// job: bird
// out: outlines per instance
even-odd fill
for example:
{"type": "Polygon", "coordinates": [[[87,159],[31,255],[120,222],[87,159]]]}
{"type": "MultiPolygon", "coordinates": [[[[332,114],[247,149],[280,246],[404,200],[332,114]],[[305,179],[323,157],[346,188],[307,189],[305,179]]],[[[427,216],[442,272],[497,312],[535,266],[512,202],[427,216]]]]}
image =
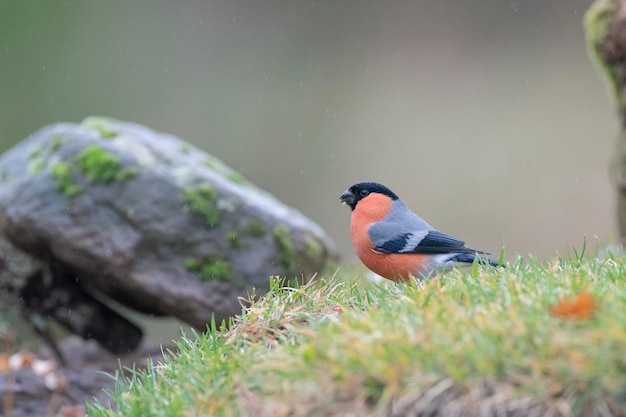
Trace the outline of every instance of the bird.
{"type": "Polygon", "coordinates": [[[352,241],[357,255],[364,265],[376,274],[393,281],[400,282],[406,281],[413,277],[419,280],[430,278],[437,271],[448,270],[458,264],[472,264],[477,257],[479,262],[498,267],[500,262],[487,258],[490,253],[466,247],[463,241],[437,230],[407,207],[395,193],[385,186],[376,182],[360,182],[348,188],[340,197],[340,201],[351,208],[350,230],[352,241]]]}

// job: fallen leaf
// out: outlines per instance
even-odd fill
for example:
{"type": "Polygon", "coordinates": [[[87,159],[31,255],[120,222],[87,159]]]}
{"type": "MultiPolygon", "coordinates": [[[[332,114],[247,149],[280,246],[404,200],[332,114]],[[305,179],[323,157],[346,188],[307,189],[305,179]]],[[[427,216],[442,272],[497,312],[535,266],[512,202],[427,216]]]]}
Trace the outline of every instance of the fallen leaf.
{"type": "Polygon", "coordinates": [[[549,311],[551,315],[562,318],[567,318],[590,319],[592,318],[594,311],[594,301],[591,295],[587,293],[582,293],[577,295],[574,299],[566,299],[562,300],[556,304],[549,307],[549,311]]]}
{"type": "Polygon", "coordinates": [[[82,417],[86,416],[86,411],[84,405],[75,405],[73,406],[63,405],[58,412],[57,417],[82,417]]]}
{"type": "Polygon", "coordinates": [[[10,355],[2,353],[4,354],[0,354],[0,373],[2,372],[6,372],[10,369],[9,366],[9,356],[10,355]]]}
{"type": "Polygon", "coordinates": [[[30,368],[35,359],[35,356],[32,352],[23,351],[14,354],[10,356],[9,361],[9,368],[12,370],[17,370],[30,368]]]}

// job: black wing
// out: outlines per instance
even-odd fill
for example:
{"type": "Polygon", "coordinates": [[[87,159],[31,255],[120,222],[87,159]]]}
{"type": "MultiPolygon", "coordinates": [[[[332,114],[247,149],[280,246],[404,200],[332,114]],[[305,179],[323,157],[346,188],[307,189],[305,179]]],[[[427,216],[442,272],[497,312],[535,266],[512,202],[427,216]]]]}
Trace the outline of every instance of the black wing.
{"type": "Polygon", "coordinates": [[[381,253],[402,253],[425,254],[471,253],[475,253],[484,254],[485,252],[469,248],[464,246],[464,242],[442,232],[430,230],[422,239],[412,243],[413,233],[405,233],[374,247],[374,250],[381,253]]]}
{"type": "Polygon", "coordinates": [[[411,233],[406,233],[399,235],[395,236],[394,238],[372,248],[377,252],[388,254],[393,253],[402,253],[410,239],[414,235],[411,233]]]}

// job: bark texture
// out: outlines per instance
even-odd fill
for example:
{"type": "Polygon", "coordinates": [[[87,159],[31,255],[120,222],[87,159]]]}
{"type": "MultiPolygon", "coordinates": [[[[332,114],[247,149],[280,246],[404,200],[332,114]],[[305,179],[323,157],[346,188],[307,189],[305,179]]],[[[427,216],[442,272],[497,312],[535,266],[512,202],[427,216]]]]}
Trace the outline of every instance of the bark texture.
{"type": "Polygon", "coordinates": [[[626,245],[626,2],[622,0],[596,0],[585,15],[584,24],[588,50],[590,58],[608,82],[610,93],[615,97],[621,125],[621,131],[617,139],[616,150],[614,159],[611,163],[610,175],[617,191],[617,210],[618,230],[621,243],[626,245]]]}

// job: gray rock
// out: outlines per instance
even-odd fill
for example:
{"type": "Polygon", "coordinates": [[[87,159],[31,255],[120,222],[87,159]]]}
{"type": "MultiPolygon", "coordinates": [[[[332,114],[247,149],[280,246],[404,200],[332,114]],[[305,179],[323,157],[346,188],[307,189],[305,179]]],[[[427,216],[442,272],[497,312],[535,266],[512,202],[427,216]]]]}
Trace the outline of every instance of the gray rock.
{"type": "Polygon", "coordinates": [[[35,258],[16,247],[0,234],[0,323],[4,314],[12,310],[18,311],[22,317],[32,328],[56,353],[59,360],[63,363],[64,359],[48,326],[47,318],[54,319],[70,331],[83,337],[94,339],[111,352],[122,353],[133,350],[139,343],[143,334],[140,328],[94,297],[77,284],[73,276],[58,263],[50,263],[35,258]]]}
{"type": "Polygon", "coordinates": [[[0,157],[0,231],[16,246],[50,266],[57,275],[99,297],[103,294],[133,309],[149,314],[174,316],[202,330],[213,314],[218,321],[242,311],[237,297],[245,297],[255,287],[258,294],[267,290],[270,276],[309,278],[324,269],[328,261],[336,257],[333,241],[316,224],[253,185],[216,158],[173,136],[159,133],[140,125],[100,118],[90,118],[79,124],[60,123],[48,126],[33,134],[0,157]]]}

